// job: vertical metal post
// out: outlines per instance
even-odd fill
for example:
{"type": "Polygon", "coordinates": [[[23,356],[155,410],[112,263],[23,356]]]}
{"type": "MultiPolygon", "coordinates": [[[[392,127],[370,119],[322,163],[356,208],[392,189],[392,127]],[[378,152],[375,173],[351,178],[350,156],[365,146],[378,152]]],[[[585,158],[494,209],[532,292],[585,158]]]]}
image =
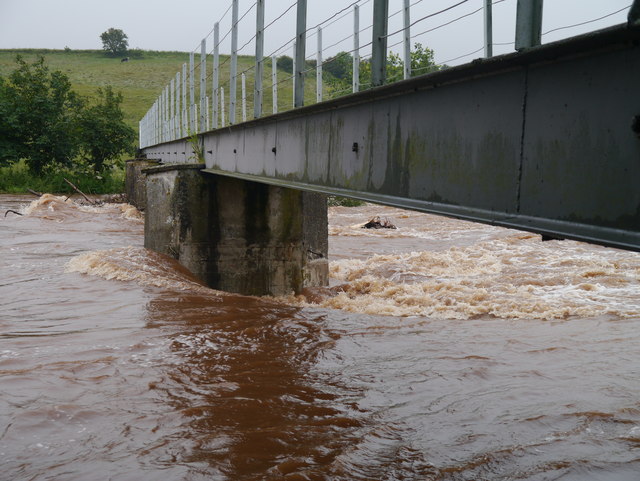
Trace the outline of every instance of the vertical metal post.
{"type": "Polygon", "coordinates": [[[353,56],[352,79],[352,92],[358,92],[360,84],[359,77],[360,63],[359,26],[359,6],[355,4],[354,9],[354,19],[353,56]]]}
{"type": "Polygon", "coordinates": [[[323,95],[322,68],[322,29],[318,26],[317,35],[317,54],[316,77],[316,100],[319,104],[323,99],[323,95]]]}
{"type": "Polygon", "coordinates": [[[407,79],[411,77],[411,49],[410,20],[410,0],[404,0],[403,18],[404,22],[403,49],[404,47],[404,61],[403,78],[407,79]]]}
{"type": "Polygon", "coordinates": [[[162,141],[168,141],[166,124],[167,122],[167,87],[165,86],[162,93],[162,141]]]}
{"type": "Polygon", "coordinates": [[[242,110],[242,122],[246,122],[247,118],[246,99],[246,77],[245,73],[241,73],[241,88],[242,110]]]}
{"type": "Polygon", "coordinates": [[[175,124],[176,138],[182,138],[182,133],[181,124],[182,126],[181,117],[182,112],[181,107],[181,97],[180,93],[181,89],[181,75],[180,71],[178,71],[175,78],[176,90],[176,94],[175,98],[176,102],[176,109],[175,124]]]}
{"type": "Polygon", "coordinates": [[[492,0],[484,0],[484,38],[485,46],[484,50],[486,59],[493,56],[493,52],[492,25],[492,0]]]}
{"type": "Polygon", "coordinates": [[[170,140],[175,140],[174,124],[175,116],[175,81],[173,78],[170,82],[170,94],[169,107],[170,113],[169,111],[170,123],[170,140]]]}
{"type": "Polygon", "coordinates": [[[634,0],[632,4],[628,13],[628,22],[629,26],[632,26],[640,24],[640,0],[634,0]]]}
{"type": "Polygon", "coordinates": [[[257,0],[256,5],[256,63],[254,85],[254,118],[258,118],[262,116],[263,90],[263,67],[264,61],[263,57],[264,53],[264,0],[257,0]]]}
{"type": "Polygon", "coordinates": [[[277,60],[275,56],[272,56],[272,110],[273,114],[278,113],[278,100],[277,79],[277,60]]]}
{"type": "Polygon", "coordinates": [[[166,139],[171,141],[170,116],[170,84],[166,85],[165,100],[165,119],[166,139]]]}
{"type": "Polygon", "coordinates": [[[372,86],[380,86],[384,84],[386,80],[387,33],[388,25],[388,0],[374,0],[373,13],[372,57],[371,61],[372,81],[372,86]]]}
{"type": "Polygon", "coordinates": [[[221,117],[221,127],[225,127],[225,98],[224,89],[222,86],[220,89],[220,93],[221,99],[220,97],[221,117]]]}
{"type": "Polygon", "coordinates": [[[542,44],[541,43],[542,16],[543,6],[543,0],[518,0],[517,7],[515,50],[521,50],[542,44]]]}
{"type": "Polygon", "coordinates": [[[206,113],[207,111],[205,103],[206,93],[206,75],[207,71],[206,66],[206,39],[201,40],[200,77],[200,114],[199,131],[202,132],[206,131],[206,113]]]}
{"type": "Polygon", "coordinates": [[[182,71],[182,118],[181,131],[182,137],[186,137],[188,134],[188,119],[187,96],[186,94],[187,90],[186,86],[187,84],[187,64],[183,62],[182,71]]]}
{"type": "Polygon", "coordinates": [[[231,55],[230,76],[229,99],[230,104],[229,109],[229,124],[235,124],[236,105],[237,97],[237,60],[238,38],[238,0],[233,0],[232,7],[232,20],[231,43],[231,55]]]}
{"type": "Polygon", "coordinates": [[[205,96],[205,110],[206,112],[205,117],[206,121],[205,123],[207,132],[210,128],[210,113],[209,96],[205,96]]]}
{"type": "Polygon", "coordinates": [[[160,108],[159,99],[156,99],[155,105],[154,116],[154,125],[155,129],[154,134],[154,144],[156,144],[160,143],[159,127],[160,125],[159,117],[160,113],[160,108]]]}
{"type": "Polygon", "coordinates": [[[307,9],[307,0],[297,0],[297,13],[295,63],[296,67],[294,74],[296,80],[295,84],[294,99],[294,107],[300,107],[304,105],[304,79],[306,48],[306,31],[307,9]]]}
{"type": "Polygon", "coordinates": [[[195,118],[195,81],[194,79],[195,69],[194,52],[190,52],[189,61],[189,71],[190,69],[189,78],[190,103],[189,128],[190,134],[194,133],[196,129],[195,118]]]}
{"type": "Polygon", "coordinates": [[[294,41],[293,44],[292,68],[293,87],[292,104],[294,108],[296,107],[297,77],[296,73],[297,71],[297,66],[296,41],[294,41]]]}
{"type": "Polygon", "coordinates": [[[218,129],[218,121],[219,91],[218,93],[219,85],[219,23],[214,23],[214,36],[213,40],[214,44],[213,55],[213,67],[212,90],[213,116],[213,128],[218,129]]]}

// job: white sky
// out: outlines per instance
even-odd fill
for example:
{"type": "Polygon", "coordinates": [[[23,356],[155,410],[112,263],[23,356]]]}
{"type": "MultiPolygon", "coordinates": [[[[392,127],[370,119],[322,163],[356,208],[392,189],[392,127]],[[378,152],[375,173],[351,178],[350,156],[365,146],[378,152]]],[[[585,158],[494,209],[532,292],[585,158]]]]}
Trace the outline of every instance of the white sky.
{"type": "MultiPolygon", "coordinates": [[[[214,23],[220,19],[230,4],[231,0],[12,0],[0,0],[0,49],[16,48],[85,49],[101,49],[102,45],[99,35],[110,27],[120,28],[128,35],[129,47],[153,50],[199,51],[200,40],[210,33],[214,23]]],[[[435,50],[436,62],[455,65],[483,56],[481,52],[455,60],[450,60],[483,47],[483,14],[479,12],[426,34],[420,33],[482,8],[483,0],[469,0],[463,4],[449,11],[418,23],[411,29],[412,43],[418,42],[435,50]]],[[[619,13],[586,25],[557,31],[543,36],[543,43],[625,22],[631,0],[546,0],[544,8],[543,32],[599,18],[622,9],[619,13]]],[[[516,0],[503,0],[494,6],[494,43],[514,42],[516,0]]],[[[265,32],[265,55],[271,54],[295,36],[295,6],[265,32]]],[[[308,0],[308,27],[313,27],[356,0],[308,0]]],[[[322,29],[325,48],[353,33],[353,17],[349,8],[347,16],[322,29]]],[[[240,16],[250,9],[247,16],[240,22],[239,45],[244,45],[255,34],[255,15],[254,0],[240,0],[240,16]]],[[[461,0],[412,0],[412,21],[455,4],[461,0]]],[[[266,25],[286,10],[296,0],[266,0],[266,25]]],[[[373,0],[361,0],[360,30],[370,26],[373,0]]],[[[354,41],[350,38],[324,51],[324,59],[340,50],[352,50],[354,41]]],[[[311,31],[307,43],[307,56],[314,59],[317,39],[311,31]]],[[[389,33],[402,27],[402,14],[398,13],[389,20],[389,33]]],[[[229,31],[232,19],[230,11],[220,23],[221,38],[229,31]]],[[[402,9],[403,0],[390,0],[389,14],[402,9]]],[[[371,29],[366,29],[360,36],[360,45],[371,42],[371,29]]],[[[513,45],[494,46],[494,54],[512,52],[513,45]]],[[[221,54],[230,52],[230,35],[221,44],[221,54]]],[[[255,48],[251,41],[240,54],[252,55],[255,48]]],[[[389,46],[403,40],[399,34],[389,38],[389,46]]],[[[207,37],[207,50],[212,51],[212,36],[207,37]]],[[[277,53],[292,55],[291,47],[277,53]]],[[[370,53],[370,47],[362,50],[362,57],[370,53]]],[[[392,49],[400,53],[401,44],[392,49]]]]}

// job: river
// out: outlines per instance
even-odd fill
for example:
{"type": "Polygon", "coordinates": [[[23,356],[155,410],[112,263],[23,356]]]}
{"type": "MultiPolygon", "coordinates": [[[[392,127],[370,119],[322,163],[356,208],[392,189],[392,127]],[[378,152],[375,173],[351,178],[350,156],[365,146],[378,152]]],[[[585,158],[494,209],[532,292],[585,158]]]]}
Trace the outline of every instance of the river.
{"type": "Polygon", "coordinates": [[[269,299],[226,294],[206,288],[171,260],[143,249],[143,221],[137,210],[123,205],[86,206],[54,196],[32,197],[0,195],[0,480],[12,480],[496,480],[631,481],[640,480],[640,254],[567,241],[544,241],[532,234],[383,207],[330,207],[331,288],[312,290],[304,296],[269,299]],[[368,230],[359,227],[376,214],[390,220],[398,229],[368,230]]]}

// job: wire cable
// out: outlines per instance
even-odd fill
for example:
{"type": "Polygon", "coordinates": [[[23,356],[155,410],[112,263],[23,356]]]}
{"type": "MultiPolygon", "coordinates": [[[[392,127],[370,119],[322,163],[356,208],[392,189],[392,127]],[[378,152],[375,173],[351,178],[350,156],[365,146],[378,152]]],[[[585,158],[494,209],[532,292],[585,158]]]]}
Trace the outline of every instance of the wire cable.
{"type": "Polygon", "coordinates": [[[484,46],[474,51],[457,57],[445,61],[440,65],[445,65],[449,62],[450,62],[466,57],[470,56],[479,52],[483,50],[484,48],[484,46]]]}
{"type": "MultiPolygon", "coordinates": [[[[441,10],[425,16],[411,23],[408,27],[409,28],[417,24],[418,23],[453,9],[463,4],[468,2],[470,0],[463,0],[453,5],[441,10]]],[[[381,39],[390,37],[407,29],[404,27],[394,32],[390,33],[380,37],[381,39]]]]}
{"type": "Polygon", "coordinates": [[[591,20],[575,24],[556,28],[550,30],[541,34],[543,36],[556,31],[572,28],[595,22],[609,17],[628,9],[632,6],[630,5],[628,6],[616,11],[598,18],[591,20]]]}

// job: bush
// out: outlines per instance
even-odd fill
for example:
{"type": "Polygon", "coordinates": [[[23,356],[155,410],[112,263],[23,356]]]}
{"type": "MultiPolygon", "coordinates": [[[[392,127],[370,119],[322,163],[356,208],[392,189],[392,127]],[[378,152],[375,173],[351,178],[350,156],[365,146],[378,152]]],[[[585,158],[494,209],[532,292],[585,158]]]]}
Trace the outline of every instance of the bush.
{"type": "Polygon", "coordinates": [[[38,176],[34,175],[24,160],[22,160],[5,167],[0,167],[0,193],[27,193],[28,189],[45,193],[74,193],[73,189],[64,181],[65,177],[87,194],[96,194],[119,193],[124,192],[124,170],[118,166],[107,169],[99,174],[95,172],[89,164],[81,162],[75,163],[69,166],[46,166],[44,175],[38,176]]]}
{"type": "Polygon", "coordinates": [[[35,176],[42,175],[46,168],[57,168],[71,165],[82,157],[93,166],[93,170],[100,173],[108,162],[133,151],[136,132],[125,124],[121,109],[122,95],[114,92],[110,86],[98,91],[98,99],[92,100],[80,96],[71,90],[71,84],[66,75],[59,71],[50,72],[42,56],[32,64],[25,62],[21,56],[16,56],[17,68],[6,78],[0,77],[0,166],[10,164],[21,158],[35,176]]]}

